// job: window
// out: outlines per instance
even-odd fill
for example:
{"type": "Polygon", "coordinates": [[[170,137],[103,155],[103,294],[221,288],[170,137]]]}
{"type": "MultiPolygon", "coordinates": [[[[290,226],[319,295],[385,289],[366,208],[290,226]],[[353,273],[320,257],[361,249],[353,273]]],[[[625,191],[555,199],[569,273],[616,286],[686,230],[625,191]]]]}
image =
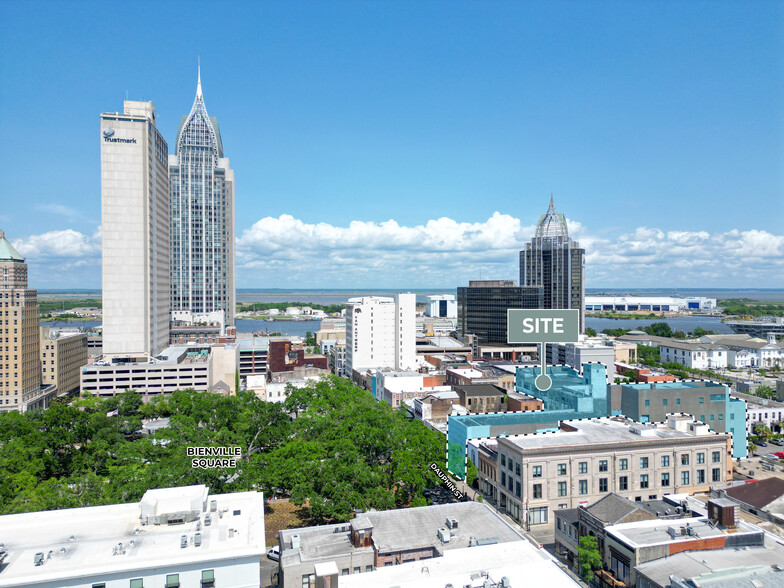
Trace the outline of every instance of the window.
{"type": "Polygon", "coordinates": [[[713,452],[712,453],[712,463],[720,463],[721,461],[721,452],[719,451],[715,451],[713,452]]]}
{"type": "Polygon", "coordinates": [[[705,462],[705,453],[699,452],[696,457],[697,457],[697,464],[704,464],[705,462]]]}
{"type": "Polygon", "coordinates": [[[501,457],[501,466],[505,466],[506,464],[506,459],[505,455],[502,454],[501,457]]]}
{"type": "Polygon", "coordinates": [[[599,491],[604,493],[608,491],[608,479],[606,478],[600,478],[599,481],[599,491]]]}
{"type": "Polygon", "coordinates": [[[166,576],[166,588],[179,588],[180,584],[179,579],[179,574],[170,574],[166,576]]]}
{"type": "Polygon", "coordinates": [[[663,407],[667,407],[668,403],[668,399],[664,398],[662,400],[662,405],[663,407]]]}
{"type": "Polygon", "coordinates": [[[542,484],[534,484],[533,487],[533,498],[536,499],[541,499],[542,497],[542,484]]]}
{"type": "Polygon", "coordinates": [[[621,476],[619,479],[619,490],[624,491],[628,490],[628,476],[621,476]]]}
{"type": "Polygon", "coordinates": [[[514,483],[516,484],[515,493],[518,498],[521,498],[521,483],[519,482],[514,483]]]}
{"type": "Polygon", "coordinates": [[[341,571],[341,575],[344,576],[349,575],[349,568],[343,568],[341,571]]]}
{"type": "MultiPolygon", "coordinates": [[[[520,463],[516,463],[516,475],[520,476],[521,474],[521,467],[520,463]]],[[[540,469],[541,472],[541,466],[538,466],[540,469]]]]}
{"type": "Polygon", "coordinates": [[[371,565],[367,565],[365,569],[366,572],[372,572],[373,570],[373,566],[371,565]]]}
{"type": "Polygon", "coordinates": [[[646,423],[650,421],[650,415],[648,414],[644,414],[640,416],[640,422],[642,423],[646,423]]]}
{"type": "Polygon", "coordinates": [[[587,474],[588,472],[588,463],[586,462],[579,462],[578,467],[578,473],[581,474],[587,474]]]}
{"type": "Polygon", "coordinates": [[[608,461],[606,460],[600,460],[599,463],[599,472],[607,472],[608,470],[608,461]]]}
{"type": "Polygon", "coordinates": [[[640,476],[640,487],[644,489],[649,487],[649,476],[646,474],[640,476]]]}
{"type": "Polygon", "coordinates": [[[557,467],[557,475],[561,476],[562,475],[566,475],[566,473],[567,469],[566,464],[558,464],[557,467]]]}
{"type": "Polygon", "coordinates": [[[588,494],[588,484],[587,480],[580,480],[579,483],[579,493],[580,495],[584,495],[588,494]]]}
{"type": "Polygon", "coordinates": [[[676,398],[676,406],[680,406],[681,402],[681,399],[680,398],[676,398]]]}
{"type": "Polygon", "coordinates": [[[213,588],[215,585],[214,570],[210,569],[211,570],[203,570],[202,573],[201,586],[206,587],[213,588]]]}
{"type": "Polygon", "coordinates": [[[646,399],[644,403],[645,408],[650,406],[650,400],[648,399],[646,399]]]}
{"type": "Polygon", "coordinates": [[[355,566],[352,573],[358,574],[359,572],[360,574],[361,568],[359,566],[355,566]]]}
{"type": "Polygon", "coordinates": [[[720,482],[721,480],[721,469],[719,468],[713,468],[712,471],[712,481],[715,482],[720,482]]]}
{"type": "Polygon", "coordinates": [[[558,482],[558,487],[557,485],[558,493],[558,497],[563,497],[567,496],[567,483],[565,482],[558,482]]]}
{"type": "Polygon", "coordinates": [[[689,485],[690,481],[689,477],[689,473],[688,471],[685,471],[681,472],[681,485],[689,485]]]}
{"type": "Polygon", "coordinates": [[[704,397],[699,397],[699,405],[704,405],[704,397]]]}
{"type": "Polygon", "coordinates": [[[547,523],[548,515],[548,507],[538,507],[529,509],[529,524],[543,524],[547,523]]]}
{"type": "Polygon", "coordinates": [[[641,457],[640,460],[640,469],[647,469],[649,464],[649,458],[647,457],[641,457]]]}
{"type": "Polygon", "coordinates": [[[714,414],[710,414],[710,422],[713,422],[715,420],[715,416],[714,414]]]}
{"type": "Polygon", "coordinates": [[[669,487],[670,485],[670,474],[666,472],[661,474],[661,485],[664,487],[669,487]]]}
{"type": "Polygon", "coordinates": [[[670,459],[669,455],[665,455],[661,456],[661,466],[664,467],[669,467],[670,463],[670,459]]]}
{"type": "Polygon", "coordinates": [[[704,469],[700,469],[696,471],[697,475],[697,483],[700,484],[704,484],[705,482],[705,471],[704,469]]]}
{"type": "Polygon", "coordinates": [[[725,400],[725,396],[723,392],[719,394],[711,394],[710,397],[710,401],[713,402],[721,401],[725,400]]]}
{"type": "Polygon", "coordinates": [[[510,472],[513,471],[513,461],[510,457],[507,461],[507,465],[508,469],[510,472]]]}
{"type": "Polygon", "coordinates": [[[542,477],[542,466],[540,465],[538,466],[532,466],[532,477],[534,478],[538,478],[542,477]]]}
{"type": "Polygon", "coordinates": [[[703,414],[701,415],[700,416],[700,421],[703,423],[707,422],[706,421],[705,415],[703,414]]]}
{"type": "Polygon", "coordinates": [[[724,420],[723,416],[724,417],[723,413],[719,413],[718,415],[718,419],[719,421],[723,421],[724,420]]]}
{"type": "Polygon", "coordinates": [[[619,470],[628,470],[628,460],[627,458],[623,458],[619,460],[619,470]]]}
{"type": "Polygon", "coordinates": [[[689,465],[689,454],[681,454],[681,465],[689,465]]]}
{"type": "Polygon", "coordinates": [[[92,584],[92,588],[106,588],[106,584],[104,583],[95,583],[97,584],[92,584]]]}
{"type": "Polygon", "coordinates": [[[501,485],[505,487],[506,485],[506,476],[505,472],[501,472],[501,485]]]}
{"type": "Polygon", "coordinates": [[[131,579],[130,582],[130,588],[144,588],[143,579],[139,578],[137,579],[131,579]]]}

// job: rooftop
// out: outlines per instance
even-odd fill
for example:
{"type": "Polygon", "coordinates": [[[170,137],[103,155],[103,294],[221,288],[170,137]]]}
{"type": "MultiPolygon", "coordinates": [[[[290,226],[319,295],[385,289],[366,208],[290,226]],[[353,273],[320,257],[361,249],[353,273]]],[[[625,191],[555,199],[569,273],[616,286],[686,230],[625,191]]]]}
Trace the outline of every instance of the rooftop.
{"type": "Polygon", "coordinates": [[[699,580],[699,586],[714,588],[736,588],[740,587],[757,588],[784,588],[784,573],[774,571],[773,567],[784,562],[784,545],[768,541],[763,547],[731,548],[685,552],[640,564],[636,568],[639,573],[661,586],[669,586],[671,574],[683,579],[699,580]],[[749,576],[759,579],[760,583],[753,583],[749,576]],[[740,583],[743,576],[747,577],[746,582],[740,583]],[[775,573],[777,577],[770,577],[768,573],[775,573]]]}
{"type": "Polygon", "coordinates": [[[763,509],[770,504],[784,495],[784,479],[777,477],[770,477],[760,480],[752,480],[740,485],[726,488],[723,492],[731,498],[750,505],[756,508],[763,509]]]}
{"type": "Polygon", "coordinates": [[[24,261],[24,259],[12,245],[4,235],[4,231],[0,230],[0,261],[24,261]]]}
{"type": "Polygon", "coordinates": [[[259,492],[246,492],[208,496],[206,486],[158,489],[145,495],[146,502],[8,515],[0,517],[1,540],[8,552],[6,567],[0,571],[0,587],[58,581],[160,567],[162,561],[174,566],[201,565],[207,561],[259,555],[265,552],[263,497],[259,492]],[[195,499],[199,518],[188,523],[167,525],[141,524],[142,504],[159,512],[167,509],[191,510],[195,499]],[[210,501],[216,501],[217,510],[211,514],[212,524],[201,526],[201,546],[194,546],[197,520],[203,521],[210,508],[210,501]],[[44,564],[36,566],[34,560],[36,553],[44,553],[44,564]],[[183,534],[187,537],[187,548],[180,547],[183,534]],[[201,496],[208,500],[202,504],[201,496]]]}
{"type": "Polygon", "coordinates": [[[606,533],[614,537],[633,549],[684,542],[708,539],[731,535],[737,537],[743,534],[758,534],[762,537],[763,531],[740,520],[735,529],[728,529],[710,523],[707,517],[694,517],[672,520],[655,519],[612,525],[605,528],[606,533]],[[688,534],[681,534],[681,528],[689,529],[688,534]]]}
{"type": "MultiPolygon", "coordinates": [[[[643,424],[621,417],[604,417],[587,420],[583,419],[564,422],[559,430],[547,433],[524,435],[514,435],[502,438],[506,442],[511,443],[524,450],[531,450],[556,447],[563,448],[596,444],[613,444],[650,442],[651,439],[692,439],[696,437],[719,436],[719,434],[711,431],[704,425],[697,425],[694,432],[678,430],[664,423],[643,424]]],[[[730,434],[720,434],[726,438],[730,434]]],[[[688,417],[691,423],[693,417],[688,417]]]]}
{"type": "Polygon", "coordinates": [[[546,586],[550,588],[573,588],[577,585],[544,550],[539,550],[527,541],[480,546],[448,552],[441,557],[380,568],[367,574],[358,574],[338,577],[340,588],[413,588],[430,588],[447,586],[464,587],[483,587],[488,579],[492,586],[501,586],[501,580],[506,577],[509,588],[525,588],[531,586],[546,586]]]}
{"type": "MultiPolygon", "coordinates": [[[[523,540],[521,536],[486,504],[471,502],[462,502],[439,505],[384,511],[376,511],[365,513],[355,520],[367,520],[373,525],[372,540],[379,554],[422,547],[436,546],[445,551],[468,547],[471,538],[501,543],[523,540]],[[452,536],[450,542],[442,544],[437,534],[439,529],[446,528],[446,518],[458,520],[458,528],[451,530],[452,536]]],[[[314,561],[349,553],[356,550],[350,540],[350,523],[345,523],[305,528],[282,530],[279,535],[282,542],[281,562],[285,566],[307,561],[314,561]],[[291,549],[292,535],[300,535],[300,549],[291,549]]],[[[373,550],[367,547],[362,549],[373,550]]]]}

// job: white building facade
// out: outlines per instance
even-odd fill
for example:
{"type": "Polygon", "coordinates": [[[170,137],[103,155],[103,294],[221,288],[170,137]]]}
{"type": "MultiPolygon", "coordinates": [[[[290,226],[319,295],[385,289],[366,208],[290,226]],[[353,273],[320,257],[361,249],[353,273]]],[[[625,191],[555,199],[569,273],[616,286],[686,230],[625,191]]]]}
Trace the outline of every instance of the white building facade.
{"type": "Polygon", "coordinates": [[[621,311],[626,312],[635,311],[672,312],[692,310],[714,310],[717,306],[716,299],[700,297],[665,297],[643,296],[585,296],[585,308],[589,311],[621,311]]]}
{"type": "Polygon", "coordinates": [[[728,350],[725,346],[717,344],[676,342],[660,343],[659,350],[662,363],[674,362],[695,369],[714,369],[727,367],[728,350]]]}
{"type": "Polygon", "coordinates": [[[432,296],[428,296],[425,315],[429,317],[440,318],[457,318],[457,301],[455,295],[436,295],[432,296]]]}
{"type": "Polygon", "coordinates": [[[126,101],[123,113],[102,113],[100,119],[101,166],[103,343],[103,354],[110,356],[155,356],[167,346],[169,337],[170,291],[170,227],[168,173],[168,145],[156,127],[157,119],[153,102],[126,101]]]}
{"type": "Polygon", "coordinates": [[[256,492],[210,495],[205,485],[148,490],[140,502],[136,503],[8,515],[0,517],[0,527],[11,540],[6,542],[7,556],[6,565],[0,574],[0,587],[73,588],[96,588],[207,587],[257,588],[260,584],[260,559],[265,553],[263,494],[256,492]]]}
{"type": "Polygon", "coordinates": [[[354,371],[361,371],[372,368],[392,368],[398,370],[416,370],[416,296],[412,293],[400,293],[395,298],[379,297],[350,298],[347,304],[346,327],[346,371],[350,374],[354,371]]]}

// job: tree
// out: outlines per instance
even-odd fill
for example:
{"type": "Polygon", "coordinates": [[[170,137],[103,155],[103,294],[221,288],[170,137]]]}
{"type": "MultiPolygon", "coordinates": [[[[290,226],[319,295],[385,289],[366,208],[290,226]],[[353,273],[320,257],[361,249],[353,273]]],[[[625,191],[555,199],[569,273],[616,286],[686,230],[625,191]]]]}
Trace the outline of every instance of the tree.
{"type": "Polygon", "coordinates": [[[761,385],[756,388],[754,394],[762,398],[766,398],[771,399],[775,397],[775,391],[771,386],[767,385],[761,385]]]}
{"type": "Polygon", "coordinates": [[[594,570],[602,568],[602,557],[598,549],[597,539],[593,536],[585,536],[579,538],[578,551],[578,562],[583,580],[588,583],[594,578],[594,570]]]}
{"type": "Polygon", "coordinates": [[[673,332],[671,328],[668,323],[664,322],[656,322],[644,327],[643,326],[641,330],[650,335],[654,336],[667,337],[673,337],[673,332]]]}
{"type": "Polygon", "coordinates": [[[590,337],[594,337],[598,335],[597,334],[596,330],[590,327],[586,327],[585,330],[585,334],[590,337]]]}

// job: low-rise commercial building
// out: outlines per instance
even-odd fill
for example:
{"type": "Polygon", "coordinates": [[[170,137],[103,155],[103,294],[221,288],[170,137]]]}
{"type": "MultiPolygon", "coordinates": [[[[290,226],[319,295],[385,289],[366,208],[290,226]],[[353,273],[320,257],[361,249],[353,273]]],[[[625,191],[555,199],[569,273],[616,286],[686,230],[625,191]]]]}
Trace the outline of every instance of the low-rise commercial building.
{"type": "Polygon", "coordinates": [[[283,530],[279,532],[280,562],[279,585],[283,588],[310,588],[329,585],[340,586],[340,577],[355,576],[353,586],[387,586],[381,581],[385,576],[372,575],[375,570],[413,562],[418,562],[420,571],[451,552],[469,553],[475,547],[486,545],[518,544],[526,540],[487,505],[473,502],[463,502],[441,505],[364,513],[347,523],[283,530]],[[327,584],[324,578],[331,578],[332,584],[327,584]]]}
{"type": "Polygon", "coordinates": [[[767,339],[738,334],[732,335],[706,335],[700,338],[700,341],[709,343],[720,344],[729,349],[730,357],[729,365],[739,368],[752,367],[768,368],[778,365],[784,367],[784,344],[778,342],[775,333],[767,333],[767,339]]]}
{"type": "Polygon", "coordinates": [[[765,426],[771,431],[779,433],[784,431],[784,402],[770,399],[764,399],[757,396],[736,392],[732,392],[733,397],[746,403],[746,415],[745,422],[747,435],[754,435],[754,427],[758,425],[765,426]]]}
{"type": "Polygon", "coordinates": [[[734,510],[730,506],[727,510],[729,520],[717,520],[712,517],[698,517],[674,521],[669,524],[658,519],[614,525],[606,528],[606,544],[603,556],[603,560],[614,577],[630,586],[637,586],[637,566],[684,552],[700,552],[713,549],[759,547],[764,547],[764,532],[756,527],[734,519],[734,510]]]}
{"type": "Polygon", "coordinates": [[[740,399],[731,397],[727,386],[709,381],[696,380],[685,382],[670,382],[626,384],[611,387],[611,401],[614,414],[621,414],[640,422],[664,422],[669,414],[675,412],[691,414],[698,420],[708,425],[716,432],[730,432],[732,436],[732,454],[734,458],[745,458],[747,454],[746,402],[740,399]]]}
{"type": "Polygon", "coordinates": [[[211,495],[205,486],[182,487],[148,490],[140,502],[134,503],[8,515],[0,517],[6,553],[4,565],[0,569],[0,588],[106,588],[183,587],[194,586],[209,587],[258,588],[261,573],[260,559],[265,553],[263,495],[257,492],[211,495]]]}
{"type": "Polygon", "coordinates": [[[624,418],[614,417],[563,422],[555,432],[529,435],[517,435],[497,438],[498,468],[498,505],[514,519],[528,526],[552,523],[553,511],[587,505],[612,492],[636,501],[656,500],[669,493],[707,491],[711,485],[723,485],[732,475],[730,435],[713,432],[706,425],[694,421],[690,415],[670,415],[666,424],[641,424],[624,418]]]}
{"type": "Polygon", "coordinates": [[[57,396],[62,397],[79,392],[80,378],[80,368],[88,364],[87,333],[78,331],[58,331],[45,326],[41,330],[41,344],[40,344],[42,379],[43,385],[55,385],[57,396]]]}
{"type": "Polygon", "coordinates": [[[211,391],[228,394],[236,392],[237,363],[239,355],[238,344],[219,344],[211,347],[197,347],[174,346],[167,348],[159,355],[146,361],[142,358],[104,358],[81,368],[80,379],[81,393],[103,396],[112,396],[129,389],[146,395],[169,394],[177,390],[191,389],[202,392],[211,391]]]}
{"type": "Polygon", "coordinates": [[[426,317],[443,318],[457,318],[457,302],[454,295],[436,295],[432,296],[428,296],[425,311],[426,317]]]}
{"type": "Polygon", "coordinates": [[[684,297],[628,296],[585,296],[585,310],[590,311],[633,312],[638,311],[661,312],[672,312],[706,310],[715,310],[717,306],[717,299],[701,297],[684,297]]]}
{"type": "Polygon", "coordinates": [[[715,369],[726,368],[728,364],[728,348],[720,344],[686,342],[673,339],[668,341],[659,343],[659,351],[662,363],[677,363],[684,366],[697,369],[715,369]]]}

